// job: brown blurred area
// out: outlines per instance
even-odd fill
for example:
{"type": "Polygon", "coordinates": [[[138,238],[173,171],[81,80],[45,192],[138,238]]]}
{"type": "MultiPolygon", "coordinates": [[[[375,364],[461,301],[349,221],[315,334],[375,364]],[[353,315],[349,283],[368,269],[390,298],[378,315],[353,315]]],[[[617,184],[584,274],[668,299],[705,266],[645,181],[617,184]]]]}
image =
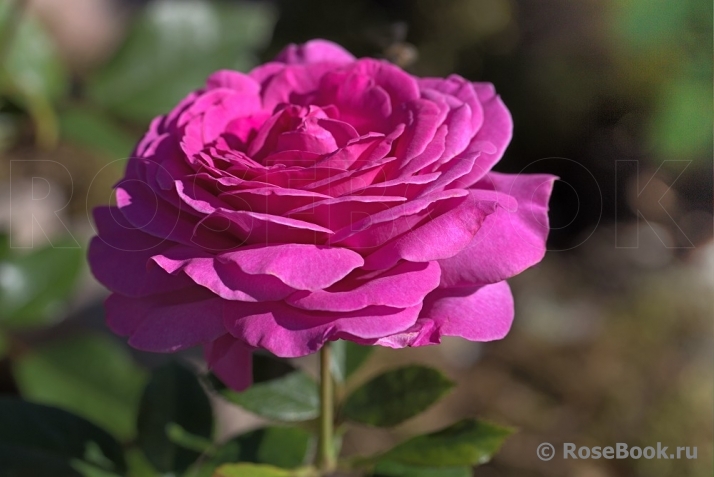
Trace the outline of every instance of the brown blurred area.
{"type": "MultiPolygon", "coordinates": [[[[361,454],[378,451],[416,432],[435,429],[464,416],[481,417],[519,429],[492,462],[475,470],[477,477],[710,477],[714,458],[714,255],[712,201],[712,4],[706,1],[624,0],[449,0],[329,2],[328,0],[271,2],[278,16],[271,42],[259,54],[267,60],[287,43],[321,37],[337,41],[356,54],[384,57],[421,76],[444,76],[455,73],[475,81],[492,81],[514,115],[514,141],[496,170],[507,172],[548,172],[560,176],[551,204],[552,233],[545,261],[511,281],[517,304],[514,330],[503,341],[480,344],[451,339],[436,347],[398,351],[379,349],[359,377],[406,362],[422,362],[441,367],[460,384],[454,393],[421,417],[389,431],[359,428],[345,436],[344,453],[361,454]],[[656,446],[658,442],[670,447],[697,446],[697,460],[563,460],[560,451],[564,442],[584,446],[656,446]],[[536,448],[544,441],[555,445],[559,454],[548,463],[537,459],[536,448]]],[[[0,230],[9,231],[11,160],[57,161],[70,173],[39,163],[21,164],[12,170],[12,185],[46,177],[49,200],[13,195],[13,210],[48,220],[42,230],[49,241],[67,232],[54,218],[56,212],[83,248],[92,232],[86,208],[108,202],[112,183],[120,177],[122,164],[77,142],[60,138],[51,148],[39,145],[32,121],[16,112],[0,112],[0,230]]],[[[43,23],[69,74],[68,92],[57,109],[73,102],[86,105],[85,84],[116,52],[146,2],[110,0],[28,0],[26,13],[43,23]]],[[[80,318],[62,325],[65,329],[102,326],[98,304],[105,293],[85,271],[64,315],[80,318]]],[[[28,227],[12,229],[16,243],[38,245],[35,224],[28,227]]],[[[117,122],[128,137],[137,138],[145,124],[119,116],[117,122]]],[[[227,428],[255,425],[240,413],[227,428]]],[[[6,376],[2,389],[13,388],[6,376]]]]}

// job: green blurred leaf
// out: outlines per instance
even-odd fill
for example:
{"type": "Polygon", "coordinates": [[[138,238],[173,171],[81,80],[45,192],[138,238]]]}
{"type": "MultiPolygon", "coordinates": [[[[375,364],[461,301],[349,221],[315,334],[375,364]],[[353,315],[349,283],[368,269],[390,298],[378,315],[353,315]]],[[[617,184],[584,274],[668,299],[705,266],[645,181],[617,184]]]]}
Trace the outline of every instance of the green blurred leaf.
{"type": "Polygon", "coordinates": [[[695,2],[660,0],[618,0],[612,3],[614,16],[612,25],[618,38],[622,39],[628,47],[654,49],[659,47],[677,44],[686,33],[688,25],[687,18],[689,11],[688,4],[695,2]]]}
{"type": "Polygon", "coordinates": [[[254,385],[243,392],[238,393],[227,390],[220,392],[224,397],[234,403],[239,405],[247,410],[265,418],[288,422],[304,421],[316,418],[319,412],[319,399],[317,385],[311,378],[302,372],[293,372],[281,378],[254,385]]]}
{"type": "Polygon", "coordinates": [[[79,477],[85,475],[110,475],[106,471],[123,473],[125,466],[120,445],[107,433],[84,419],[59,409],[26,402],[17,399],[0,397],[0,476],[65,477],[79,477]]]}
{"type": "Polygon", "coordinates": [[[266,427],[243,434],[227,442],[223,447],[230,446],[235,453],[232,457],[233,461],[269,464],[284,468],[294,468],[305,464],[312,442],[312,435],[304,429],[293,427],[266,427]]]}
{"type": "Polygon", "coordinates": [[[142,451],[136,447],[132,447],[125,452],[126,463],[128,468],[127,475],[130,477],[157,477],[158,472],[156,470],[142,451]]]}
{"type": "Polygon", "coordinates": [[[213,416],[209,400],[195,375],[187,369],[176,363],[171,363],[154,371],[141,399],[138,420],[138,432],[137,443],[148,459],[159,471],[179,473],[184,471],[199,457],[200,453],[183,447],[172,441],[168,433],[172,424],[176,424],[188,433],[210,441],[213,427],[213,416]]]}
{"type": "Polygon", "coordinates": [[[100,113],[76,107],[62,111],[60,118],[61,131],[64,138],[79,145],[84,146],[111,159],[124,159],[129,157],[138,138],[124,130],[110,119],[100,113]]]}
{"type": "Polygon", "coordinates": [[[254,2],[211,2],[204,0],[185,0],[181,1],[157,0],[148,5],[136,21],[125,43],[116,56],[90,84],[89,94],[102,105],[125,118],[144,121],[169,111],[177,102],[191,91],[201,87],[210,73],[221,68],[246,70],[255,64],[254,51],[266,45],[271,35],[276,16],[270,4],[254,2]]]}
{"type": "Polygon", "coordinates": [[[214,477],[316,477],[319,475],[314,469],[310,468],[287,470],[267,465],[253,464],[242,464],[227,464],[222,466],[216,470],[214,477]]]}
{"type": "Polygon", "coordinates": [[[672,79],[666,86],[663,92],[659,95],[657,109],[650,125],[649,140],[657,155],[664,159],[690,159],[700,157],[704,159],[711,159],[711,147],[713,120],[712,109],[711,81],[681,76],[672,79]]]}
{"type": "Polygon", "coordinates": [[[12,329],[32,327],[50,324],[62,317],[61,312],[65,302],[73,290],[84,261],[84,251],[72,240],[64,240],[58,244],[25,254],[14,253],[9,249],[0,255],[0,326],[12,329]]]}
{"type": "Polygon", "coordinates": [[[395,447],[381,456],[380,461],[389,461],[414,466],[438,467],[443,466],[448,467],[480,465],[489,461],[502,445],[505,440],[513,431],[507,428],[472,419],[465,419],[445,429],[425,435],[415,437],[395,447]]]}
{"type": "Polygon", "coordinates": [[[213,477],[217,468],[224,464],[237,462],[236,456],[239,452],[237,444],[235,444],[222,446],[213,452],[214,453],[206,458],[200,459],[189,468],[181,477],[213,477]]]}
{"type": "Polygon", "coordinates": [[[21,2],[6,1],[0,3],[0,28],[4,32],[13,29],[9,36],[5,51],[1,70],[3,83],[11,82],[13,86],[20,88],[24,93],[31,95],[40,95],[47,98],[56,99],[64,92],[68,84],[66,72],[58,55],[51,37],[45,32],[41,24],[27,12],[20,12],[21,2]]]}
{"type": "Polygon", "coordinates": [[[84,335],[55,342],[22,355],[14,363],[14,373],[19,389],[25,398],[41,403],[57,406],[77,414],[108,430],[121,439],[128,439],[134,436],[136,419],[140,394],[146,379],[146,373],[135,364],[125,348],[106,336],[98,335],[84,335]]]}
{"type": "Polygon", "coordinates": [[[343,340],[337,340],[331,344],[332,354],[332,372],[335,379],[339,382],[344,382],[367,360],[374,350],[374,346],[361,346],[349,341],[343,340]]]}
{"type": "MultiPolygon", "coordinates": [[[[259,352],[253,353],[253,364],[252,368],[253,378],[253,385],[281,378],[291,373],[295,372],[296,368],[283,359],[279,359],[274,356],[259,352]]],[[[225,391],[233,392],[214,374],[209,372],[201,377],[204,385],[210,390],[217,393],[221,393],[225,391]]]]}
{"type": "Polygon", "coordinates": [[[424,467],[410,466],[390,461],[380,461],[376,466],[374,472],[375,477],[472,477],[472,468],[469,466],[453,467],[424,467]]]}
{"type": "Polygon", "coordinates": [[[386,427],[393,426],[424,411],[453,388],[454,383],[439,371],[428,367],[413,365],[386,372],[374,378],[352,393],[347,399],[342,410],[343,416],[350,420],[375,426],[386,427]]]}
{"type": "Polygon", "coordinates": [[[0,46],[3,52],[0,67],[0,93],[11,98],[28,110],[36,125],[38,141],[45,146],[52,146],[56,142],[58,133],[56,116],[52,106],[52,101],[58,98],[67,89],[68,81],[66,72],[50,38],[37,20],[25,12],[21,12],[21,2],[6,1],[0,3],[0,31],[6,33],[3,39],[9,43],[0,46]]]}
{"type": "Polygon", "coordinates": [[[186,449],[192,450],[200,454],[208,452],[212,449],[213,445],[212,441],[201,436],[197,436],[188,432],[183,427],[173,422],[166,425],[166,433],[170,441],[183,448],[186,449]]]}

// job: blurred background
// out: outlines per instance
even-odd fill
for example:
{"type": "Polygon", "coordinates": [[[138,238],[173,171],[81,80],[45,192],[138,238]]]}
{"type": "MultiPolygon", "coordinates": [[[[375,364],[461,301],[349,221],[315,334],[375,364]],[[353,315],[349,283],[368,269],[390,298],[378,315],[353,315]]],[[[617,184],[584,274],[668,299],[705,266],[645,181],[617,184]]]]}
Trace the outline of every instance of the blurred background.
{"type": "MultiPolygon", "coordinates": [[[[380,349],[359,376],[406,362],[432,363],[458,381],[458,390],[423,416],[389,431],[358,428],[345,437],[343,453],[372,453],[415,433],[441,427],[464,416],[481,417],[519,428],[492,463],[475,470],[478,477],[711,477],[713,459],[714,403],[714,244],[712,240],[712,2],[705,0],[396,0],[337,2],[327,0],[223,1],[192,0],[0,0],[0,392],[70,409],[130,440],[137,403],[148,371],[167,358],[133,351],[105,330],[101,303],[107,293],[91,278],[85,262],[86,244],[93,231],[87,211],[110,200],[112,184],[122,175],[125,159],[153,116],[165,112],[216,68],[246,70],[276,54],[285,44],[320,37],[339,42],[356,55],[384,57],[419,76],[461,75],[471,80],[493,82],[514,116],[515,137],[497,171],[549,172],[560,176],[551,203],[552,233],[544,262],[512,281],[518,309],[512,333],[504,341],[482,344],[449,339],[439,347],[398,351],[380,349]],[[634,445],[698,446],[697,460],[538,460],[535,450],[541,442],[604,446],[622,442],[634,445]]],[[[225,409],[220,432],[223,436],[260,424],[255,418],[234,409],[225,409]]],[[[309,357],[298,364],[309,369],[316,364],[309,357]]]]}

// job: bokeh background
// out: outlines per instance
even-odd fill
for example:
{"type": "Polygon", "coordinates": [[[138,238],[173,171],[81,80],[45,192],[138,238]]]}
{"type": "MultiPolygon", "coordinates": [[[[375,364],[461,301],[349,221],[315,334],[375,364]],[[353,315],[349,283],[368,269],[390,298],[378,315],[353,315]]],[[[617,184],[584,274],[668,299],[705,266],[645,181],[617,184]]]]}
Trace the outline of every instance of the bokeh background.
{"type": "MultiPolygon", "coordinates": [[[[459,382],[458,390],[423,416],[388,431],[359,428],[345,436],[344,454],[370,454],[417,432],[439,428],[464,416],[481,417],[520,428],[491,463],[475,470],[478,477],[711,477],[713,468],[714,405],[714,244],[712,240],[712,2],[705,0],[402,0],[360,1],[0,0],[0,392],[72,409],[130,441],[137,402],[148,371],[167,358],[134,351],[104,330],[101,303],[107,293],[91,278],[86,265],[86,244],[93,231],[87,211],[110,200],[112,184],[121,176],[126,157],[152,117],[166,111],[213,70],[224,67],[245,70],[271,57],[286,44],[321,37],[339,42],[357,55],[384,57],[421,76],[459,74],[471,80],[493,82],[514,116],[515,137],[497,171],[549,172],[559,175],[551,204],[552,232],[545,261],[512,281],[518,312],[512,333],[505,340],[481,345],[453,339],[429,349],[379,350],[360,373],[363,377],[407,361],[438,365],[459,382]],[[697,460],[537,460],[536,449],[541,442],[604,446],[622,442],[634,445],[698,446],[697,460]]],[[[220,436],[260,425],[255,418],[234,408],[222,410],[220,436]]],[[[315,362],[308,357],[297,364],[313,370],[315,362]]]]}

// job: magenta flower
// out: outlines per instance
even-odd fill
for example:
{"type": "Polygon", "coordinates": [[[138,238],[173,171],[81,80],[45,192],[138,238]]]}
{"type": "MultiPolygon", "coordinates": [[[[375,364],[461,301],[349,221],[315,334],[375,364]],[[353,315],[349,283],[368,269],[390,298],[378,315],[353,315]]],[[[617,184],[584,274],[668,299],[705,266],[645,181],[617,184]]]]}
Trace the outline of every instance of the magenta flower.
{"type": "Polygon", "coordinates": [[[259,347],[282,357],[297,357],[318,351],[327,341],[339,339],[397,348],[439,343],[442,336],[457,336],[476,341],[498,340],[507,334],[513,318],[513,298],[505,280],[542,260],[548,228],[547,205],[554,178],[548,175],[513,175],[490,172],[511,139],[512,118],[491,84],[470,82],[460,77],[416,78],[384,60],[358,59],[333,43],[316,39],[301,46],[290,45],[274,60],[246,74],[222,70],[210,76],[205,87],[190,94],[170,114],[155,119],[129,160],[125,176],[116,186],[117,206],[95,209],[98,236],[92,240],[89,257],[94,276],[114,293],[106,301],[108,326],[138,349],[165,353],[203,344],[208,363],[222,380],[237,390],[250,385],[251,352],[259,347]]]}

